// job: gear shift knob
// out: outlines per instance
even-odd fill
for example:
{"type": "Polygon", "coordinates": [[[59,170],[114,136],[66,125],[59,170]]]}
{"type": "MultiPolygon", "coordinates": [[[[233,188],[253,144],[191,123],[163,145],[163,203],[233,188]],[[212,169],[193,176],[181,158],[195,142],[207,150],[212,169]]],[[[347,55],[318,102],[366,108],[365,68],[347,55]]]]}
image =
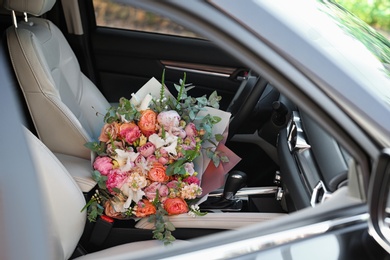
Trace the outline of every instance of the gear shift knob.
{"type": "Polygon", "coordinates": [[[247,179],[247,175],[243,172],[239,171],[233,171],[228,174],[224,188],[222,199],[231,200],[237,192],[239,189],[243,188],[246,184],[247,179]]]}

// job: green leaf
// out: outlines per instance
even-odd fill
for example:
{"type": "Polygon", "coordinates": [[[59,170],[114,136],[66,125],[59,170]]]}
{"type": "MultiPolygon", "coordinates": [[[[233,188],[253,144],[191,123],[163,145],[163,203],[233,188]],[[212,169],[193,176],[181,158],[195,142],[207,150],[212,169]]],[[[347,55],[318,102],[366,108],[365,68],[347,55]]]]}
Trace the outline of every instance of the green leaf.
{"type": "Polygon", "coordinates": [[[221,155],[223,156],[220,156],[220,160],[224,163],[225,163],[229,162],[229,158],[225,155],[221,155]]]}
{"type": "Polygon", "coordinates": [[[225,137],[221,134],[216,134],[215,137],[216,141],[219,142],[223,140],[224,138],[225,137]]]}
{"type": "Polygon", "coordinates": [[[218,167],[220,163],[220,159],[218,155],[216,154],[214,154],[212,158],[213,164],[214,162],[215,167],[218,167]]]}
{"type": "Polygon", "coordinates": [[[99,155],[105,154],[105,144],[101,142],[88,142],[84,144],[84,146],[94,152],[95,152],[99,155]]]}
{"type": "Polygon", "coordinates": [[[165,226],[166,230],[170,231],[174,231],[175,229],[174,225],[170,222],[168,220],[165,224],[165,226]]]}

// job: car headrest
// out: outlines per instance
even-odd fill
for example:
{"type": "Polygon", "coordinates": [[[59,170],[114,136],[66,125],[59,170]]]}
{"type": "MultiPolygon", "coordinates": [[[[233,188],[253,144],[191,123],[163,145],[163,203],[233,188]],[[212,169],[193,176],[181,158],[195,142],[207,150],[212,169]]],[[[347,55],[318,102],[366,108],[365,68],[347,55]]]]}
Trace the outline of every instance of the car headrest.
{"type": "Polygon", "coordinates": [[[56,1],[57,0],[4,0],[3,4],[4,8],[18,12],[24,13],[25,12],[31,15],[38,16],[39,16],[49,11],[54,5],[56,1]]]}

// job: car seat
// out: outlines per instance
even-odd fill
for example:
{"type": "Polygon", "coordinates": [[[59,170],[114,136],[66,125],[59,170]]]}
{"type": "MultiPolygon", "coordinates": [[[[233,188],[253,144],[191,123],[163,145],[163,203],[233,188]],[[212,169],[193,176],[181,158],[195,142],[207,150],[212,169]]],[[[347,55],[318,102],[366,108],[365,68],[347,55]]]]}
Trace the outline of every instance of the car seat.
{"type": "Polygon", "coordinates": [[[41,16],[51,9],[55,3],[55,0],[5,0],[3,4],[5,8],[12,11],[16,22],[15,12],[25,14],[26,19],[16,23],[7,30],[7,42],[10,56],[16,76],[24,96],[37,134],[41,141],[56,155],[77,181],[83,191],[88,192],[95,184],[91,177],[91,152],[83,145],[87,142],[96,141],[103,125],[103,118],[97,114],[105,114],[110,104],[94,84],[81,72],[79,64],[75,55],[61,31],[49,20],[36,17],[27,18],[27,14],[35,16],[41,16]]]}

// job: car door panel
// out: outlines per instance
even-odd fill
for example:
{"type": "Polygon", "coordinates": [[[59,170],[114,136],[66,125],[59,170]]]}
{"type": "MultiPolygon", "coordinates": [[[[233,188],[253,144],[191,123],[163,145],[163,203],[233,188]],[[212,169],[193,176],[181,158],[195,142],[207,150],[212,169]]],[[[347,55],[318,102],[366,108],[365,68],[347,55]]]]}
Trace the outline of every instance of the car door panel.
{"type": "Polygon", "coordinates": [[[162,72],[166,70],[165,74],[166,84],[172,89],[173,83],[178,83],[186,71],[187,83],[192,83],[197,87],[189,93],[193,96],[208,94],[215,90],[222,96],[221,107],[226,108],[236,91],[240,83],[240,78],[245,72],[244,66],[233,59],[225,53],[206,40],[173,36],[151,33],[115,29],[111,28],[98,27],[91,35],[92,50],[98,77],[98,84],[104,94],[110,102],[115,102],[122,96],[128,96],[137,90],[152,77],[161,80],[162,72]]]}

